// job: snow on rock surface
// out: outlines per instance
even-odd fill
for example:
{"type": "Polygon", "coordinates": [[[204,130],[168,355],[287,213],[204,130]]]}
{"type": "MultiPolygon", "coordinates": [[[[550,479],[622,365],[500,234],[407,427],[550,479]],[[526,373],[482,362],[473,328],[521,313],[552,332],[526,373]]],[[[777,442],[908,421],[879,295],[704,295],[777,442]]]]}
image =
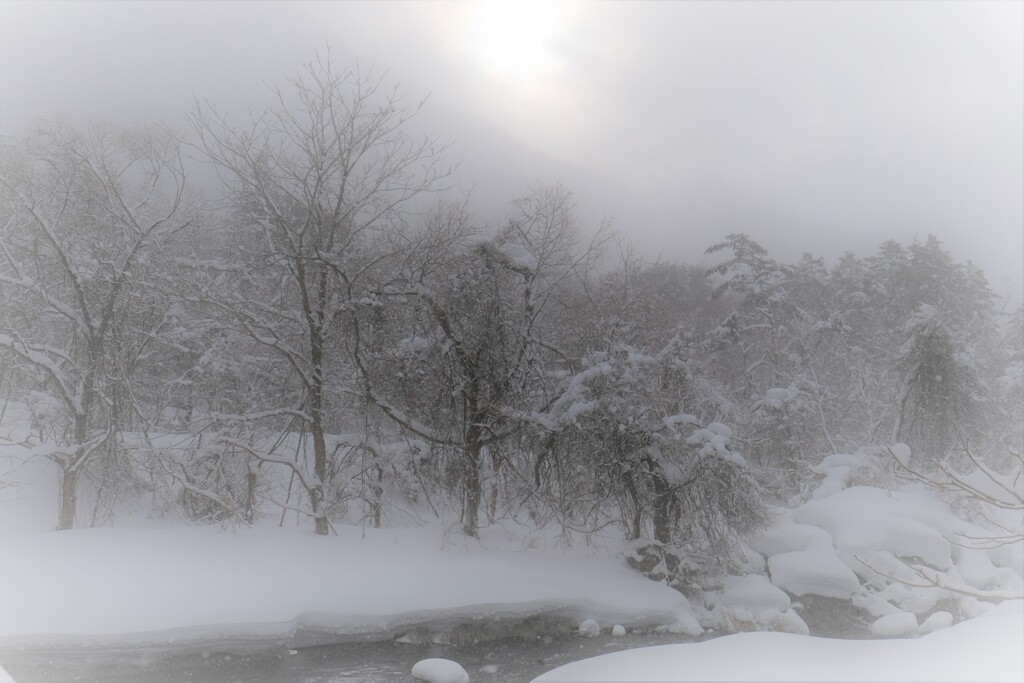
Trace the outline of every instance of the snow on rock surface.
{"type": "Polygon", "coordinates": [[[673,624],[695,620],[684,596],[666,585],[653,582],[613,558],[566,551],[522,552],[521,547],[484,549],[477,545],[441,549],[439,529],[365,529],[337,526],[338,537],[321,537],[269,527],[226,533],[207,528],[81,529],[0,539],[0,556],[19,560],[0,563],[0,646],[87,641],[107,644],[162,641],[191,642],[228,637],[236,639],[290,639],[303,630],[329,634],[339,640],[362,634],[387,634],[408,625],[444,618],[501,618],[556,614],[578,619],[588,617],[626,624],[673,624]]]}
{"type": "Polygon", "coordinates": [[[806,635],[809,631],[805,622],[792,610],[789,596],[782,590],[771,583],[767,577],[757,574],[743,576],[727,576],[722,579],[722,590],[705,593],[705,599],[714,606],[707,616],[707,626],[714,626],[729,631],[740,631],[761,630],[782,631],[806,635]]]}
{"type": "MultiPolygon", "coordinates": [[[[958,516],[942,498],[919,484],[886,485],[886,467],[894,467],[889,456],[860,451],[852,454],[831,454],[811,469],[822,478],[808,500],[792,509],[781,510],[774,525],[748,541],[749,547],[764,557],[771,583],[795,596],[814,595],[852,601],[853,605],[876,618],[903,611],[925,616],[944,600],[952,600],[965,615],[967,597],[940,587],[921,587],[920,567],[930,576],[939,576],[944,586],[966,585],[968,591],[993,591],[993,595],[1017,595],[1024,587],[1024,544],[999,545],[989,548],[973,548],[962,540],[1002,534],[998,527],[994,532],[958,516]],[[882,482],[869,486],[864,482],[882,482]]],[[[999,510],[985,510],[1007,529],[1019,528],[1019,519],[998,521],[999,510]]],[[[900,457],[910,457],[906,447],[899,444],[892,447],[900,457]]]]}
{"type": "Polygon", "coordinates": [[[776,586],[796,596],[811,595],[842,599],[848,599],[860,591],[861,586],[856,574],[829,549],[816,548],[783,553],[768,558],[768,567],[772,582],[776,586]]]}
{"type": "Polygon", "coordinates": [[[749,542],[752,548],[766,557],[770,557],[778,554],[807,549],[813,546],[829,549],[833,547],[832,537],[825,531],[814,525],[793,523],[791,513],[787,513],[780,516],[775,525],[749,542]]]}
{"type": "Polygon", "coordinates": [[[929,616],[920,626],[918,630],[919,634],[924,635],[939,630],[947,628],[953,625],[954,617],[950,612],[944,611],[937,611],[929,616]]]}
{"type": "Polygon", "coordinates": [[[916,633],[918,629],[918,622],[916,616],[910,612],[901,611],[883,616],[874,621],[871,626],[871,632],[875,635],[881,637],[900,637],[912,635],[916,633]]]}
{"type": "Polygon", "coordinates": [[[579,624],[578,631],[579,635],[586,637],[595,637],[600,635],[600,627],[597,621],[591,619],[587,619],[579,624]]]}
{"type": "Polygon", "coordinates": [[[1024,613],[1019,600],[1005,603],[979,617],[918,639],[850,640],[815,638],[783,633],[742,633],[696,643],[640,648],[595,657],[559,667],[534,679],[533,683],[684,683],[688,681],[844,681],[887,682],[1024,681],[1024,613]]]}
{"type": "Polygon", "coordinates": [[[469,676],[463,667],[455,661],[441,658],[430,658],[421,660],[414,665],[411,672],[414,679],[428,683],[469,683],[469,676]]]}
{"type": "Polygon", "coordinates": [[[951,544],[938,530],[949,526],[948,513],[937,506],[938,501],[930,496],[917,495],[908,491],[889,492],[874,487],[854,486],[823,499],[812,500],[793,511],[794,521],[813,525],[823,529],[835,539],[837,553],[849,564],[856,564],[856,555],[864,556],[876,550],[888,550],[901,557],[918,557],[933,567],[944,569],[952,565],[951,544]]]}
{"type": "Polygon", "coordinates": [[[13,679],[10,677],[2,667],[0,667],[0,683],[15,683],[13,679]]]}
{"type": "Polygon", "coordinates": [[[723,587],[716,600],[717,604],[734,607],[776,609],[784,611],[790,607],[790,600],[784,591],[771,584],[766,577],[758,575],[748,575],[746,576],[726,576],[723,580],[723,587]]]}
{"type": "Polygon", "coordinates": [[[659,631],[663,632],[681,634],[692,636],[699,636],[705,631],[691,610],[677,611],[677,620],[673,623],[663,626],[658,627],[659,631]]]}

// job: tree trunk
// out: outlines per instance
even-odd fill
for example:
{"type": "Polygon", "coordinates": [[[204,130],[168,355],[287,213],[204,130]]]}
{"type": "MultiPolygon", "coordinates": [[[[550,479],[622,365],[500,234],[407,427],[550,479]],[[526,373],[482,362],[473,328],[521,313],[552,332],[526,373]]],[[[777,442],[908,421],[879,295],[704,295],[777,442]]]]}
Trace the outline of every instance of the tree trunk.
{"type": "Polygon", "coordinates": [[[312,511],[315,522],[315,534],[320,535],[328,535],[330,530],[324,503],[324,496],[327,468],[327,462],[325,438],[318,409],[314,413],[314,422],[311,429],[314,443],[314,469],[317,481],[309,492],[312,511]]]}
{"type": "Polygon", "coordinates": [[[501,457],[496,448],[491,448],[492,479],[489,493],[488,510],[489,520],[493,522],[497,515],[497,507],[499,491],[498,479],[502,462],[501,457]]]}
{"type": "Polygon", "coordinates": [[[75,415],[74,424],[74,435],[76,450],[74,457],[68,461],[61,464],[61,489],[58,516],[58,530],[70,529],[74,528],[77,504],[77,486],[80,468],[86,455],[85,444],[88,432],[88,409],[91,404],[93,392],[92,372],[86,378],[82,403],[83,411],[75,415]]]}
{"type": "Polygon", "coordinates": [[[654,467],[649,465],[650,475],[654,490],[653,509],[654,539],[663,544],[668,545],[672,543],[672,513],[671,515],[673,493],[667,481],[654,467]]]}
{"type": "Polygon", "coordinates": [[[464,394],[464,414],[467,420],[463,450],[462,481],[464,494],[463,505],[463,531],[468,536],[478,539],[479,511],[482,500],[482,485],[480,477],[480,462],[483,445],[483,434],[482,425],[484,417],[479,407],[480,391],[478,381],[474,378],[469,382],[464,394]]]}
{"type": "Polygon", "coordinates": [[[61,493],[59,509],[58,530],[73,529],[74,525],[77,502],[77,492],[78,470],[72,465],[62,466],[61,473],[61,493]]]}
{"type": "Polygon", "coordinates": [[[482,499],[482,490],[479,472],[479,467],[481,448],[479,426],[471,425],[467,435],[467,442],[464,449],[463,476],[464,499],[463,529],[465,534],[474,538],[479,538],[478,528],[479,510],[482,499]]]}
{"type": "Polygon", "coordinates": [[[635,540],[641,538],[643,527],[643,510],[639,494],[637,490],[632,471],[627,467],[623,472],[622,477],[625,489],[633,506],[632,522],[629,531],[629,540],[635,540]]]}
{"type": "Polygon", "coordinates": [[[323,366],[323,342],[318,328],[310,324],[312,372],[310,394],[311,429],[314,446],[314,470],[316,481],[309,493],[315,525],[315,534],[320,535],[328,535],[330,530],[324,503],[325,488],[327,484],[327,454],[324,425],[325,392],[323,366]]]}
{"type": "Polygon", "coordinates": [[[383,468],[379,466],[374,467],[376,477],[374,485],[371,488],[374,498],[371,505],[373,516],[374,528],[380,528],[382,522],[383,492],[383,468]]]}

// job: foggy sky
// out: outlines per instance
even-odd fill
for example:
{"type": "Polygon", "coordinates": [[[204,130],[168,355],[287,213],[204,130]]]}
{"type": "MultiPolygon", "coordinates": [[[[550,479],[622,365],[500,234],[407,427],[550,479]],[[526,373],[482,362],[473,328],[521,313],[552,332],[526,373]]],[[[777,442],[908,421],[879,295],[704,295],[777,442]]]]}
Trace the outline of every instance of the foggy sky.
{"type": "Polygon", "coordinates": [[[430,96],[417,124],[448,143],[463,185],[472,185],[480,213],[498,215],[509,198],[538,183],[561,181],[576,193],[582,218],[592,225],[605,215],[650,258],[692,262],[728,232],[747,232],[781,261],[794,261],[804,250],[833,259],[848,248],[866,256],[885,238],[907,242],[934,232],[958,260],[971,260],[985,269],[997,294],[1011,281],[1020,296],[1024,246],[1024,2],[833,2],[540,3],[516,11],[467,3],[73,2],[0,3],[0,136],[25,134],[36,117],[135,123],[148,117],[178,125],[197,97],[240,111],[267,102],[267,85],[294,73],[328,44],[337,64],[359,63],[389,70],[413,101],[430,96]]]}

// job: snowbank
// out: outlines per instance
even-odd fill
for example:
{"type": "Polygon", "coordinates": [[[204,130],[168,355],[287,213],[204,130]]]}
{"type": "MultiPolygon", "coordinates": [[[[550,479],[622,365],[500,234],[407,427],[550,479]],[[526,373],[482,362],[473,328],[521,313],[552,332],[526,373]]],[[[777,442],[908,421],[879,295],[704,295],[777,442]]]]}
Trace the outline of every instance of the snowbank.
{"type": "Polygon", "coordinates": [[[306,632],[337,641],[368,634],[387,636],[406,626],[446,619],[504,618],[548,614],[626,624],[669,624],[693,618],[684,595],[628,569],[621,561],[568,552],[519,552],[476,547],[440,549],[438,529],[367,530],[363,539],[359,527],[339,527],[339,537],[320,537],[271,529],[253,529],[233,534],[205,528],[147,529],[87,529],[9,538],[0,542],[0,648],[41,644],[172,644],[253,640],[295,642],[306,632]]]}
{"type": "MultiPolygon", "coordinates": [[[[1021,543],[972,548],[969,540],[1005,532],[988,530],[957,515],[935,492],[918,485],[884,478],[883,460],[864,452],[828,455],[812,470],[823,477],[807,502],[780,513],[774,526],[750,541],[750,547],[765,558],[770,583],[794,596],[819,596],[849,601],[876,619],[871,631],[880,636],[909,635],[931,631],[945,623],[933,620],[925,631],[919,631],[917,625],[943,604],[956,605],[963,616],[986,608],[976,598],[998,601],[1001,597],[1020,595],[1024,588],[1021,543]],[[924,576],[933,576],[941,586],[922,586],[924,576]],[[864,485],[871,480],[882,482],[875,485],[864,485]]],[[[1020,525],[1020,518],[1005,526],[1020,525]]]]}
{"type": "Polygon", "coordinates": [[[1021,651],[1024,640],[1024,617],[1019,600],[1001,606],[980,617],[914,640],[835,640],[780,633],[742,633],[698,643],[662,646],[624,651],[584,660],[560,667],[535,679],[533,683],[600,683],[712,681],[929,681],[1024,681],[1024,658],[1021,651]]]}

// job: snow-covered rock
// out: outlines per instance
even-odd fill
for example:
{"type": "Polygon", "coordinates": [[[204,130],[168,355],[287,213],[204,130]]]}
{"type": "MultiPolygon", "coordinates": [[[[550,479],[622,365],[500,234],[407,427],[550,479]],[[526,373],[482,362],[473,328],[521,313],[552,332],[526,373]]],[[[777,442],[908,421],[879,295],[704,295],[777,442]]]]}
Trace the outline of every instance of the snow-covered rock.
{"type": "Polygon", "coordinates": [[[463,667],[454,661],[441,658],[430,658],[421,660],[414,665],[411,672],[414,679],[428,683],[469,683],[469,676],[463,667]]]}
{"type": "Polygon", "coordinates": [[[790,607],[790,599],[785,592],[772,584],[766,577],[759,575],[748,575],[746,576],[726,576],[723,580],[723,587],[716,597],[716,604],[732,607],[742,607],[750,609],[772,609],[783,611],[790,607]]]}
{"type": "Polygon", "coordinates": [[[686,609],[677,611],[677,619],[673,623],[663,626],[658,627],[657,631],[667,633],[682,634],[696,637],[702,634],[704,630],[695,616],[690,609],[686,609]]]}
{"type": "Polygon", "coordinates": [[[772,582],[776,586],[794,595],[799,596],[808,594],[841,599],[848,599],[861,590],[861,585],[855,573],[828,548],[817,548],[779,554],[768,558],[768,566],[772,582]]]}
{"type": "Polygon", "coordinates": [[[954,619],[953,615],[946,611],[937,611],[928,617],[920,626],[918,630],[919,634],[924,635],[939,630],[951,627],[953,623],[954,619]]]}
{"type": "Polygon", "coordinates": [[[708,624],[726,631],[757,631],[766,630],[808,634],[809,630],[805,622],[792,610],[789,596],[782,590],[774,585],[764,575],[753,574],[744,576],[726,576],[722,581],[722,590],[706,592],[705,599],[714,606],[707,616],[708,624]]]}
{"type": "Polygon", "coordinates": [[[620,624],[615,624],[612,629],[611,635],[615,637],[621,637],[626,635],[626,631],[624,627],[620,624]]]}
{"type": "Polygon", "coordinates": [[[766,557],[769,557],[783,553],[807,549],[812,546],[833,547],[832,537],[825,531],[813,525],[792,522],[791,513],[787,513],[779,518],[774,526],[749,541],[752,548],[766,557]]]}
{"type": "Polygon", "coordinates": [[[578,631],[581,636],[588,637],[597,637],[600,633],[600,627],[597,621],[590,619],[586,619],[579,624],[578,631]]]}
{"type": "Polygon", "coordinates": [[[950,514],[936,498],[904,492],[890,492],[868,486],[854,486],[823,499],[812,500],[793,511],[793,519],[797,522],[816,526],[826,531],[834,539],[836,550],[849,566],[857,566],[856,556],[865,557],[876,550],[887,550],[899,557],[918,557],[933,568],[946,569],[952,565],[951,544],[936,527],[941,528],[949,523],[950,514]]]}
{"type": "Polygon", "coordinates": [[[902,611],[880,617],[871,626],[872,633],[880,637],[892,637],[909,636],[915,634],[918,630],[918,622],[916,616],[910,612],[902,611]]]}

